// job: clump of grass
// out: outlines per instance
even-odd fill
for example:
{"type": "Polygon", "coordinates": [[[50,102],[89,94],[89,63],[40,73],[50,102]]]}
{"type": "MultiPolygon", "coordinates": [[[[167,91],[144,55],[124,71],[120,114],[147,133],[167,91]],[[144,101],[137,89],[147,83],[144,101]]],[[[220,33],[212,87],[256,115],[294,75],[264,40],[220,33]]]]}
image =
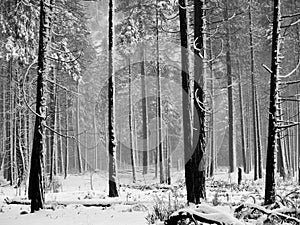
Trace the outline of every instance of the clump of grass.
{"type": "Polygon", "coordinates": [[[161,197],[156,196],[154,200],[154,204],[153,207],[146,217],[146,219],[149,225],[154,224],[158,221],[165,221],[169,218],[172,213],[180,209],[185,207],[185,205],[184,203],[180,203],[178,200],[176,193],[175,193],[173,197],[175,197],[173,201],[171,201],[171,193],[169,194],[169,198],[167,201],[165,200],[161,197]]]}
{"type": "Polygon", "coordinates": [[[62,187],[62,183],[61,180],[57,177],[53,177],[52,183],[49,179],[46,179],[45,186],[46,186],[46,190],[49,191],[53,191],[55,193],[61,192],[60,191],[62,187]]]}

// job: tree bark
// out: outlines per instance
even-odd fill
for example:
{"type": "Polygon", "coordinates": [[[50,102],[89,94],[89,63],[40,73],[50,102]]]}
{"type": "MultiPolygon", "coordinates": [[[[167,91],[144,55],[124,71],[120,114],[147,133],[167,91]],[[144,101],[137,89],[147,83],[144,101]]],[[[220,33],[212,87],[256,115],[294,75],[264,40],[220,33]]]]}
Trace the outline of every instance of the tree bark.
{"type": "Polygon", "coordinates": [[[242,85],[241,72],[242,72],[240,68],[240,63],[238,60],[238,68],[239,88],[239,96],[240,102],[239,100],[240,106],[240,114],[241,132],[241,140],[242,150],[243,164],[244,172],[247,173],[249,172],[248,169],[246,155],[246,148],[245,133],[244,118],[243,101],[243,94],[242,85]]]}
{"type": "Polygon", "coordinates": [[[76,146],[77,152],[78,168],[78,172],[81,173],[82,173],[82,159],[81,154],[80,137],[80,109],[79,88],[79,80],[76,81],[77,88],[76,105],[76,146]]]}
{"type": "Polygon", "coordinates": [[[142,150],[143,158],[143,174],[147,174],[148,170],[148,120],[147,103],[146,84],[146,80],[145,61],[145,49],[143,44],[142,43],[141,50],[141,80],[142,100],[142,121],[143,139],[142,137],[143,143],[143,152],[142,150]]]}
{"type": "Polygon", "coordinates": [[[128,70],[129,94],[129,118],[128,116],[129,124],[129,137],[130,147],[131,161],[132,173],[133,179],[133,183],[137,182],[136,181],[135,161],[135,150],[133,144],[134,140],[133,139],[134,135],[133,132],[132,113],[133,109],[132,108],[132,87],[131,62],[130,58],[129,56],[128,65],[128,70]]]}
{"type": "Polygon", "coordinates": [[[199,204],[200,202],[200,198],[205,198],[205,167],[206,169],[205,160],[205,101],[206,79],[206,62],[202,62],[207,60],[206,45],[206,37],[205,33],[206,31],[205,10],[202,8],[205,8],[205,0],[194,0],[194,42],[196,47],[194,50],[194,85],[193,96],[195,112],[194,114],[193,133],[193,143],[192,147],[194,152],[192,158],[193,162],[194,186],[194,190],[195,196],[194,203],[199,204]],[[201,54],[202,60],[200,57],[201,54]]]}
{"type": "Polygon", "coordinates": [[[266,205],[271,204],[275,202],[276,190],[275,180],[276,152],[277,128],[278,122],[277,124],[278,111],[277,107],[278,101],[278,82],[279,66],[280,34],[280,23],[281,18],[280,9],[280,0],[274,0],[273,22],[272,45],[272,56],[271,69],[270,92],[269,119],[268,141],[267,154],[266,172],[265,187],[265,195],[264,204],[266,205]]]}
{"type": "Polygon", "coordinates": [[[118,197],[117,183],[116,178],[117,174],[116,165],[116,148],[115,125],[115,85],[114,62],[114,23],[114,0],[109,0],[109,25],[108,23],[109,29],[109,49],[108,62],[109,66],[108,70],[109,74],[108,87],[108,136],[109,142],[108,146],[109,160],[109,197],[118,197]]]}
{"type": "Polygon", "coordinates": [[[28,194],[31,201],[31,212],[37,211],[43,208],[45,199],[44,192],[44,165],[45,143],[45,135],[46,113],[46,79],[49,71],[48,70],[47,60],[48,50],[50,42],[50,34],[52,22],[52,14],[53,0],[40,0],[40,19],[39,42],[38,61],[38,65],[36,105],[36,116],[31,160],[31,164],[29,182],[29,189],[28,194]]]}
{"type": "Polygon", "coordinates": [[[182,95],[182,109],[183,131],[183,145],[184,149],[185,171],[185,177],[187,193],[187,199],[188,203],[193,203],[195,200],[194,188],[193,184],[194,180],[193,171],[192,153],[191,138],[192,140],[191,133],[191,124],[192,112],[190,94],[191,93],[190,78],[189,73],[190,75],[189,51],[188,28],[187,7],[186,0],[179,0],[179,12],[180,26],[181,48],[181,62],[182,90],[183,88],[182,95]]]}
{"type": "Polygon", "coordinates": [[[257,132],[256,113],[256,106],[255,85],[255,71],[254,52],[253,38],[252,23],[252,0],[250,0],[249,5],[249,31],[250,57],[251,77],[251,84],[252,104],[252,113],[253,133],[253,145],[254,165],[254,180],[258,180],[258,159],[257,138],[257,132]]]}
{"type": "Polygon", "coordinates": [[[229,0],[226,0],[226,4],[224,12],[225,27],[226,33],[226,42],[225,46],[226,50],[226,59],[227,73],[228,95],[228,113],[229,135],[229,173],[233,173],[235,171],[236,165],[236,157],[235,140],[234,119],[233,94],[232,75],[231,60],[231,56],[230,35],[230,30],[228,18],[228,14],[229,0]]]}

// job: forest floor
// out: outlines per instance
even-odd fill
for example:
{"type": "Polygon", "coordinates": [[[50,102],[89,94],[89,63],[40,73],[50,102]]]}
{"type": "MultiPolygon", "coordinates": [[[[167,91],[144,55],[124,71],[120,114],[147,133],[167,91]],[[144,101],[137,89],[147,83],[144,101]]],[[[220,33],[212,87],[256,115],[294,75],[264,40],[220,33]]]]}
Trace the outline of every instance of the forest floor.
{"type": "MultiPolygon", "coordinates": [[[[131,183],[132,180],[130,171],[125,171],[118,174],[119,190],[120,197],[116,198],[107,198],[108,188],[107,174],[103,172],[93,173],[91,186],[91,174],[77,175],[69,175],[66,180],[60,177],[56,177],[57,188],[55,186],[55,192],[49,190],[46,194],[46,209],[40,211],[35,213],[30,213],[30,208],[29,201],[27,200],[24,185],[18,190],[4,183],[0,183],[0,225],[46,225],[50,224],[71,225],[114,225],[118,224],[123,225],[139,225],[152,223],[159,224],[164,224],[157,219],[165,216],[166,212],[181,208],[185,205],[186,196],[184,182],[184,173],[172,171],[172,185],[158,185],[153,172],[144,176],[138,175],[136,184],[131,183]],[[153,213],[158,207],[161,211],[160,215],[153,213]],[[9,204],[14,202],[19,202],[19,204],[9,204]]],[[[264,180],[252,181],[253,174],[244,175],[242,183],[239,187],[237,184],[237,177],[232,174],[228,175],[225,171],[218,171],[213,179],[208,179],[207,184],[207,198],[205,202],[213,211],[210,213],[221,212],[221,219],[227,215],[233,217],[233,215],[239,217],[241,224],[261,224],[274,212],[261,210],[260,215],[255,211],[256,217],[247,215],[244,210],[242,215],[234,212],[237,207],[244,203],[250,206],[260,206],[263,201],[264,189],[264,180]]],[[[295,218],[300,218],[300,198],[299,187],[291,182],[278,182],[278,196],[286,196],[290,193],[294,193],[293,200],[286,201],[283,197],[279,197],[283,207],[287,209],[289,205],[296,210],[295,218]]],[[[290,222],[282,224],[298,224],[297,220],[290,222]]],[[[197,210],[203,212],[208,209],[207,208],[197,210]]],[[[252,212],[248,211],[253,215],[254,211],[252,208],[252,212]]]]}

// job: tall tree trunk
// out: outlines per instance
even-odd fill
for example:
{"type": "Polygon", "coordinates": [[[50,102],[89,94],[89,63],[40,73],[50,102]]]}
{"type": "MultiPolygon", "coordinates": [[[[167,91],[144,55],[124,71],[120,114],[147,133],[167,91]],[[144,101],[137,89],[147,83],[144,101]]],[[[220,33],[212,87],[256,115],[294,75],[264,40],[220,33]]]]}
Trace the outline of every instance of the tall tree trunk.
{"type": "Polygon", "coordinates": [[[147,143],[148,137],[148,122],[147,103],[146,83],[146,78],[145,59],[145,49],[143,44],[142,43],[141,50],[141,79],[142,99],[142,121],[143,139],[142,137],[143,143],[143,174],[147,174],[148,168],[148,141],[147,143]]]}
{"type": "MultiPolygon", "coordinates": [[[[215,140],[215,136],[214,123],[215,125],[214,119],[215,121],[214,112],[215,114],[214,107],[214,78],[213,67],[213,63],[211,60],[209,63],[210,76],[211,82],[211,88],[210,86],[211,94],[211,126],[210,124],[211,133],[210,140],[211,156],[210,172],[210,177],[213,177],[214,175],[215,170],[216,166],[216,153],[215,140]]],[[[211,38],[209,38],[209,56],[212,60],[213,57],[212,44],[211,38]]]]}
{"type": "Polygon", "coordinates": [[[159,155],[158,155],[159,160],[160,174],[160,183],[164,183],[165,182],[164,175],[164,164],[163,155],[162,126],[162,121],[161,102],[161,82],[160,65],[160,61],[159,56],[160,52],[159,45],[159,27],[158,29],[159,23],[159,17],[158,12],[159,14],[158,4],[158,0],[156,0],[156,62],[157,82],[157,132],[157,144],[159,155]]]}
{"type": "Polygon", "coordinates": [[[238,60],[238,66],[239,72],[238,70],[239,86],[239,96],[240,102],[239,100],[240,106],[240,112],[241,134],[241,138],[242,152],[243,162],[244,172],[247,173],[249,172],[248,169],[246,155],[246,149],[245,134],[244,117],[243,100],[243,96],[242,83],[241,74],[242,70],[240,68],[240,63],[238,60]]]}
{"type": "MultiPolygon", "coordinates": [[[[98,133],[96,120],[97,116],[96,111],[96,106],[95,104],[94,109],[93,123],[94,129],[94,143],[95,147],[94,154],[94,169],[97,170],[98,168],[98,135],[97,137],[98,133]]],[[[105,128],[106,130],[106,125],[105,128]]]]}
{"type": "Polygon", "coordinates": [[[81,173],[82,173],[82,159],[81,154],[80,137],[80,105],[79,92],[80,94],[79,87],[79,80],[77,80],[77,88],[76,105],[76,146],[77,152],[78,168],[78,172],[81,173]]]}
{"type": "Polygon", "coordinates": [[[192,111],[190,95],[191,91],[190,78],[189,74],[190,74],[189,50],[188,29],[187,7],[186,0],[179,0],[179,13],[180,25],[181,47],[181,60],[182,90],[183,88],[182,95],[182,107],[183,129],[183,145],[184,149],[185,171],[185,177],[187,193],[187,201],[191,203],[195,202],[194,186],[193,183],[194,182],[193,169],[192,155],[193,153],[191,143],[191,121],[192,111]]]}
{"type": "MultiPolygon", "coordinates": [[[[50,101],[49,106],[50,116],[48,122],[49,120],[49,127],[53,130],[49,130],[49,148],[51,148],[47,151],[50,153],[50,176],[49,178],[51,184],[53,180],[53,179],[55,163],[55,157],[54,159],[55,151],[55,142],[54,144],[55,139],[54,136],[56,135],[53,131],[56,127],[56,120],[55,122],[56,116],[56,89],[55,84],[51,83],[49,89],[50,93],[49,95],[50,101]]],[[[55,81],[56,79],[54,66],[52,66],[50,71],[49,72],[51,75],[51,80],[55,81]]]]}
{"type": "Polygon", "coordinates": [[[5,118],[6,136],[5,143],[6,149],[5,147],[4,166],[4,178],[9,181],[12,182],[12,169],[11,164],[12,166],[11,157],[11,147],[12,149],[11,142],[12,135],[11,126],[11,97],[12,93],[11,88],[11,84],[12,76],[11,78],[12,70],[12,59],[10,59],[8,63],[8,69],[7,74],[8,74],[6,87],[7,86],[8,87],[6,91],[6,95],[5,97],[6,101],[5,110],[5,118]]]}
{"type": "Polygon", "coordinates": [[[205,60],[207,60],[206,45],[206,37],[205,33],[206,31],[205,10],[202,8],[205,8],[205,0],[200,1],[198,0],[194,0],[194,42],[196,47],[194,50],[194,88],[193,93],[194,107],[196,111],[194,114],[193,133],[193,143],[192,147],[194,152],[192,158],[193,162],[194,186],[194,192],[195,196],[194,203],[199,204],[200,202],[200,198],[205,198],[205,167],[206,169],[205,160],[205,116],[205,100],[206,78],[206,64],[205,60]],[[202,59],[199,57],[202,56],[202,59]]]}
{"type": "Polygon", "coordinates": [[[228,90],[228,111],[229,137],[229,173],[233,173],[235,171],[236,165],[236,158],[235,139],[234,120],[233,93],[232,73],[231,62],[231,57],[230,36],[230,30],[228,18],[228,14],[229,0],[226,0],[226,4],[224,12],[224,19],[226,23],[225,25],[226,33],[226,64],[227,68],[228,90]]]}
{"type": "Polygon", "coordinates": [[[109,0],[109,54],[108,52],[109,67],[108,96],[108,120],[109,144],[108,148],[109,158],[109,197],[118,197],[118,194],[116,178],[117,173],[116,166],[116,148],[115,125],[115,85],[114,62],[114,23],[114,0],[109,0]]]}
{"type": "Polygon", "coordinates": [[[128,117],[129,123],[129,139],[130,145],[131,163],[132,169],[133,183],[137,182],[136,181],[135,162],[135,150],[133,144],[134,140],[133,139],[134,135],[133,132],[132,113],[133,109],[132,108],[132,84],[131,65],[131,61],[129,56],[128,65],[128,71],[129,95],[129,119],[128,117]]]}
{"type": "Polygon", "coordinates": [[[258,178],[261,179],[262,177],[262,170],[263,166],[262,157],[261,140],[260,133],[261,133],[260,120],[260,110],[258,98],[256,88],[255,89],[255,101],[256,118],[257,138],[257,157],[258,163],[257,161],[258,171],[258,178]]]}
{"type": "Polygon", "coordinates": [[[52,22],[52,14],[53,0],[40,0],[40,21],[39,40],[38,63],[38,67],[36,105],[36,116],[31,160],[31,164],[29,182],[29,189],[28,193],[31,200],[31,212],[37,211],[40,209],[44,208],[44,164],[45,142],[45,135],[46,113],[46,79],[49,71],[48,70],[47,60],[48,50],[50,42],[50,34],[52,22]]]}
{"type": "Polygon", "coordinates": [[[64,178],[66,179],[68,174],[69,168],[69,141],[68,137],[69,133],[69,102],[67,94],[67,91],[65,94],[65,100],[66,108],[65,112],[66,116],[65,129],[65,133],[67,137],[66,136],[65,143],[64,161],[64,178]]]}
{"type": "Polygon", "coordinates": [[[270,92],[269,119],[268,143],[267,152],[266,172],[265,187],[265,197],[264,204],[266,205],[274,203],[276,194],[275,186],[275,182],[276,150],[277,130],[278,108],[277,110],[278,98],[278,81],[279,67],[279,63],[280,37],[280,25],[281,21],[280,6],[280,0],[274,0],[273,24],[272,43],[272,56],[271,69],[270,92]]]}
{"type": "Polygon", "coordinates": [[[250,59],[251,75],[251,79],[252,107],[252,112],[253,132],[253,143],[254,163],[254,180],[258,180],[258,158],[257,139],[257,134],[256,111],[255,106],[256,108],[255,99],[255,71],[254,52],[253,38],[252,23],[252,0],[250,0],[249,5],[249,32],[250,52],[250,59]]]}

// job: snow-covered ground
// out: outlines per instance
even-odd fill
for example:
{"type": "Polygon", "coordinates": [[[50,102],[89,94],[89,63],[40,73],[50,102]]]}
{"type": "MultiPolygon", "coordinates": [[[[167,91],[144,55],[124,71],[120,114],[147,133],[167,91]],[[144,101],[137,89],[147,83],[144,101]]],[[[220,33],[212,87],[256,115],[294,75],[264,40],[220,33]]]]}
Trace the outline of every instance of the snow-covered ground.
{"type": "MultiPolygon", "coordinates": [[[[119,173],[118,177],[120,198],[107,198],[108,188],[107,174],[103,172],[94,173],[91,180],[91,174],[77,175],[71,175],[66,179],[58,177],[57,180],[61,185],[58,189],[58,193],[46,192],[46,200],[48,208],[34,213],[30,213],[30,205],[22,205],[6,204],[5,200],[6,198],[18,200],[22,200],[26,199],[25,187],[21,187],[21,195],[16,195],[16,189],[9,186],[4,186],[0,187],[0,225],[46,225],[50,224],[69,225],[127,225],[137,225],[148,224],[146,217],[152,209],[157,199],[165,201],[168,204],[173,204],[175,197],[178,202],[184,204],[185,200],[184,173],[173,171],[172,176],[173,186],[156,186],[153,172],[143,177],[139,172],[137,185],[133,185],[130,171],[119,173]],[[85,202],[88,205],[95,203],[109,204],[109,206],[83,206],[85,202]],[[65,206],[58,204],[59,203],[66,203],[65,206]]],[[[243,184],[239,187],[236,185],[237,178],[234,174],[229,175],[224,171],[219,171],[214,178],[207,181],[207,203],[225,213],[232,215],[236,206],[244,202],[260,204],[262,202],[264,190],[263,185],[263,180],[252,182],[253,173],[243,177],[243,184]]],[[[294,186],[285,185],[285,191],[293,190],[294,186]]],[[[247,223],[243,222],[243,224],[253,224],[247,223]]]]}

